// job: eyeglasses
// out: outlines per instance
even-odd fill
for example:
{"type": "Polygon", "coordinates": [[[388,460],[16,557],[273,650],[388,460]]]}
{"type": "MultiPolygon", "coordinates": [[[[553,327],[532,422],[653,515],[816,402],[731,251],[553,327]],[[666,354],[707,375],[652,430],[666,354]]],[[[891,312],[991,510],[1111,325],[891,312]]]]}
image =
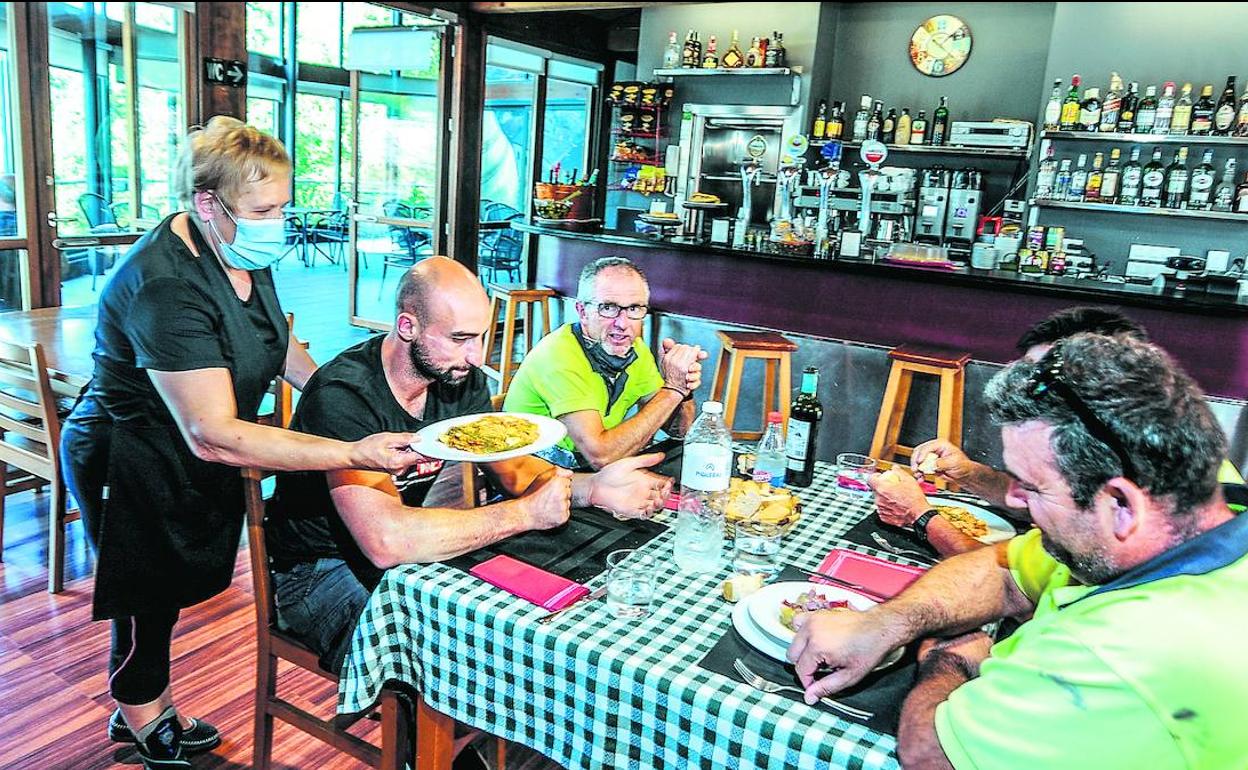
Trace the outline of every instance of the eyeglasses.
{"type": "Polygon", "coordinates": [[[1038,363],[1039,368],[1029,380],[1027,390],[1029,396],[1034,399],[1048,392],[1054,393],[1074,412],[1090,435],[1104,444],[1116,455],[1121,464],[1123,477],[1135,482],[1135,468],[1123,443],[1104,421],[1099,418],[1076,392],[1063,375],[1064,360],[1060,344],[1051,349],[1038,363]]]}
{"type": "Polygon", "coordinates": [[[623,311],[627,318],[634,320],[642,320],[648,313],[650,306],[637,304],[625,306],[610,302],[583,301],[582,304],[589,306],[595,306],[600,317],[611,319],[617,318],[623,311]]]}

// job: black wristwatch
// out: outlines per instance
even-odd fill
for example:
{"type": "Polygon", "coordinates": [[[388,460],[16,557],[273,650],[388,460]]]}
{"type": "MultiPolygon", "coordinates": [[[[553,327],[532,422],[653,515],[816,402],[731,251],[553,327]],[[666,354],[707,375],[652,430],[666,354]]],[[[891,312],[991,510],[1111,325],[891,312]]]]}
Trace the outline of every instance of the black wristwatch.
{"type": "Polygon", "coordinates": [[[911,527],[917,536],[925,543],[929,542],[927,531],[928,525],[933,518],[939,515],[938,511],[934,508],[926,511],[916,518],[911,527]]]}

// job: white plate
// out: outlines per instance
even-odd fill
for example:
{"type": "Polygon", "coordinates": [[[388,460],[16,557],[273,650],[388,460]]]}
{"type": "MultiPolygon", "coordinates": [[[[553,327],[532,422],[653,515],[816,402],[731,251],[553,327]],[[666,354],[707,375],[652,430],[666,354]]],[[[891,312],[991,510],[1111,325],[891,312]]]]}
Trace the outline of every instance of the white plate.
{"type": "Polygon", "coordinates": [[[416,433],[418,440],[412,446],[413,450],[432,458],[463,462],[494,462],[529,455],[556,445],[566,434],[566,428],[560,421],[545,416],[510,412],[494,413],[528,420],[538,427],[539,433],[535,442],[506,451],[487,454],[478,454],[457,449],[443,443],[439,438],[452,428],[472,422],[491,413],[465,415],[440,421],[423,427],[416,433]]]}
{"type": "Polygon", "coordinates": [[[928,501],[934,505],[942,505],[963,508],[986,523],[989,530],[987,534],[975,539],[982,543],[989,544],[1008,540],[1017,534],[1014,528],[1006,519],[984,507],[954,499],[944,498],[937,495],[928,495],[928,501]]]}
{"type": "Polygon", "coordinates": [[[808,582],[786,581],[768,585],[744,599],[742,603],[747,605],[749,616],[756,626],[773,640],[786,646],[793,641],[795,633],[781,623],[779,617],[782,601],[793,601],[804,592],[813,591],[831,601],[847,601],[852,608],[859,611],[869,609],[877,604],[875,600],[834,585],[808,582]]]}
{"type": "MultiPolygon", "coordinates": [[[[750,616],[748,599],[739,602],[735,605],[732,614],[733,626],[748,644],[769,657],[782,663],[788,663],[787,654],[788,642],[782,643],[770,637],[754,623],[750,616]]],[[[875,670],[879,670],[894,665],[904,654],[904,647],[899,647],[884,658],[875,670]]],[[[832,587],[821,584],[808,584],[815,585],[820,589],[832,587]]]]}

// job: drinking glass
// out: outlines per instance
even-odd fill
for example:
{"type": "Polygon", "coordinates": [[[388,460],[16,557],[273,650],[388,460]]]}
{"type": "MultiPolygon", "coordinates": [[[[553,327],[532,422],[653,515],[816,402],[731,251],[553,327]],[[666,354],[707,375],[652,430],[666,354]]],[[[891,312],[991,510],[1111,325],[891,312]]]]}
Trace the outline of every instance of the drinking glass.
{"type": "Polygon", "coordinates": [[[867,479],[876,469],[876,460],[867,456],[854,453],[841,453],[836,456],[836,484],[838,494],[857,497],[862,496],[869,496],[873,493],[867,483],[867,479]]]}
{"type": "Polygon", "coordinates": [[[617,618],[641,618],[648,614],[655,590],[655,578],[656,566],[653,557],[629,548],[611,552],[606,559],[608,573],[606,603],[609,612],[617,618]]]}
{"type": "Polygon", "coordinates": [[[732,566],[735,573],[748,575],[757,574],[763,575],[765,581],[769,581],[779,573],[782,567],[780,555],[782,543],[783,531],[778,524],[756,521],[742,521],[735,524],[735,534],[732,566]]]}

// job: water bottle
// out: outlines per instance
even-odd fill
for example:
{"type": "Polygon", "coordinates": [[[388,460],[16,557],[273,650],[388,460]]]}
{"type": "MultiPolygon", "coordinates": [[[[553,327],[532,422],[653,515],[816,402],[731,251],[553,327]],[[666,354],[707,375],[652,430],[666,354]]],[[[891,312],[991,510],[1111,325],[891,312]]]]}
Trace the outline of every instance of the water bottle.
{"type": "Polygon", "coordinates": [[[754,481],[769,484],[774,487],[784,487],[787,467],[787,461],[783,431],[783,417],[779,411],[769,412],[764,433],[756,448],[756,459],[752,477],[754,481]]]}
{"type": "Polygon", "coordinates": [[[689,573],[713,572],[721,566],[724,542],[724,514],[728,492],[732,460],[731,435],[722,420],[722,403],[708,401],[703,403],[701,414],[689,429],[684,442],[679,506],[675,530],[674,557],[679,569],[689,573]]]}

